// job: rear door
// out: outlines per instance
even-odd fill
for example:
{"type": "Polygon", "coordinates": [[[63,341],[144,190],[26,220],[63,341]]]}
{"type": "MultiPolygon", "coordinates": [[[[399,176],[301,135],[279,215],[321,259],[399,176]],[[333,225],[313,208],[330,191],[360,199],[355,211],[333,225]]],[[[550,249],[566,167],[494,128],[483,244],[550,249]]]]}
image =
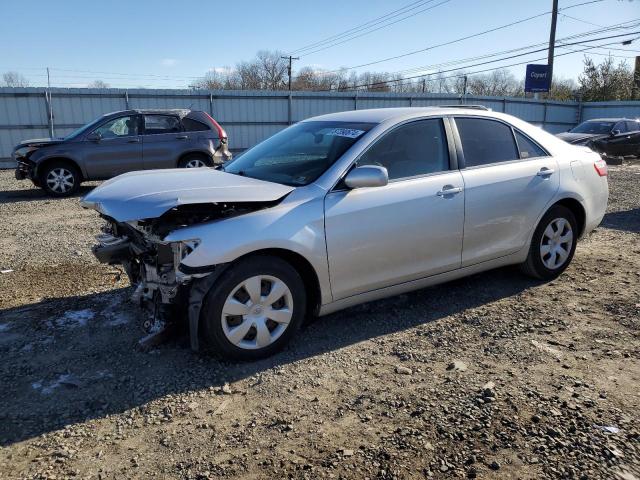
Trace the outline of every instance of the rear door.
{"type": "Polygon", "coordinates": [[[549,204],[559,187],[559,177],[557,161],[531,139],[502,121],[480,117],[460,117],[455,118],[458,135],[458,145],[462,152],[461,165],[465,191],[465,212],[462,265],[467,266],[514,253],[524,247],[537,220],[549,204]]]}
{"type": "Polygon", "coordinates": [[[85,166],[89,179],[106,179],[130,171],[143,170],[142,153],[142,142],[138,130],[138,122],[137,115],[127,115],[108,120],[87,134],[83,142],[80,155],[85,166]]]}
{"type": "Polygon", "coordinates": [[[179,158],[182,153],[189,150],[189,135],[183,131],[179,117],[174,115],[162,114],[144,114],[142,117],[143,139],[143,162],[146,169],[175,168],[179,158]]]}

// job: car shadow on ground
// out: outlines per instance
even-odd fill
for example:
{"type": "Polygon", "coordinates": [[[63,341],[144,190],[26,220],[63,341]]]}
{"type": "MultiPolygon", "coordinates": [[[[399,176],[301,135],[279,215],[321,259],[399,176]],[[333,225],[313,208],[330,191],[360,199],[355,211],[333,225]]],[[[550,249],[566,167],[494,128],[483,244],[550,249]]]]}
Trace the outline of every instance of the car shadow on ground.
{"type": "Polygon", "coordinates": [[[213,356],[190,351],[186,336],[177,338],[151,352],[140,352],[135,345],[141,334],[138,326],[141,314],[127,300],[131,289],[121,289],[103,293],[66,298],[47,299],[35,304],[0,311],[0,371],[3,387],[0,392],[0,445],[8,445],[80,422],[122,412],[168,395],[217,387],[266,372],[274,368],[358,343],[439,320],[500,299],[516,295],[537,284],[512,268],[503,268],[430,288],[362,305],[308,322],[297,334],[291,345],[274,357],[251,363],[222,362],[213,356]]]}
{"type": "Polygon", "coordinates": [[[634,233],[640,233],[640,208],[636,208],[630,210],[607,213],[601,223],[601,227],[634,233]]]}
{"type": "Polygon", "coordinates": [[[54,201],[66,198],[81,198],[90,192],[96,186],[82,185],[76,193],[68,197],[53,197],[44,192],[42,189],[34,186],[30,188],[15,190],[0,191],[0,204],[4,204],[24,202],[35,201],[54,201]]]}

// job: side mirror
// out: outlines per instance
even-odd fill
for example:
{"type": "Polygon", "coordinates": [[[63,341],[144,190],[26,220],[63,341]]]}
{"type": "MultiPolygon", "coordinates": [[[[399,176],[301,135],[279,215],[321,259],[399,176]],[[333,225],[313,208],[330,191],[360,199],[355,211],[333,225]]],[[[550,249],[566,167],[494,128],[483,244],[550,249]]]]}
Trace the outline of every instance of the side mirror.
{"type": "Polygon", "coordinates": [[[611,136],[615,136],[620,134],[621,133],[620,130],[616,129],[615,129],[611,131],[611,136]]]}
{"type": "Polygon", "coordinates": [[[388,184],[388,173],[386,168],[379,166],[368,165],[366,166],[356,167],[349,172],[344,181],[346,186],[352,189],[367,187],[380,187],[388,184]]]}
{"type": "Polygon", "coordinates": [[[102,138],[102,137],[101,133],[97,132],[93,132],[86,136],[88,141],[99,142],[102,138]]]}

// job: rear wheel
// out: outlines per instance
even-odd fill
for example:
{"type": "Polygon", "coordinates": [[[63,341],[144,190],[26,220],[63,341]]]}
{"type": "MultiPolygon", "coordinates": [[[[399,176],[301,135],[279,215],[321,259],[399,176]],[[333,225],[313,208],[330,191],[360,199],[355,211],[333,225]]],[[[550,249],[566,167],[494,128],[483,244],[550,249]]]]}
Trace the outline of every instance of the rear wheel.
{"type": "Polygon", "coordinates": [[[44,190],[50,195],[58,197],[70,196],[78,191],[81,181],[81,176],[80,172],[76,166],[68,162],[60,161],[53,162],[45,166],[39,177],[39,183],[44,190]]]}
{"type": "Polygon", "coordinates": [[[188,155],[179,161],[178,166],[180,168],[197,168],[208,167],[212,166],[212,160],[202,155],[188,155]]]}
{"type": "Polygon", "coordinates": [[[202,311],[202,329],[205,342],[215,353],[223,357],[241,360],[252,360],[266,357],[280,350],[289,342],[304,319],[306,308],[306,294],[303,281],[297,271],[287,262],[277,257],[257,256],[248,258],[232,266],[220,277],[206,296],[202,311]]]}
{"type": "Polygon", "coordinates": [[[567,208],[561,205],[555,205],[542,218],[534,233],[527,259],[521,266],[522,270],[532,277],[544,280],[550,280],[560,275],[569,265],[574,255],[576,246],[578,232],[577,227],[577,222],[573,213],[567,208]]]}

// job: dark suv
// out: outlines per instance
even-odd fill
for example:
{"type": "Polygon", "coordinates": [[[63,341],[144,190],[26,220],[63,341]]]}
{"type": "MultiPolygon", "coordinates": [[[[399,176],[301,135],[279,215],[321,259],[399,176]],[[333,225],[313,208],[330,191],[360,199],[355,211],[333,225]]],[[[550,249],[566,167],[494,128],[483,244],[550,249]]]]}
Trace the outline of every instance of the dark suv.
{"type": "Polygon", "coordinates": [[[228,138],[221,126],[206,112],[186,110],[129,110],[107,114],[80,128],[64,138],[27,140],[16,146],[12,155],[17,164],[15,176],[19,180],[27,178],[53,196],[66,196],[75,193],[82,181],[107,179],[129,171],[150,169],[182,167],[187,168],[213,166],[232,158],[228,148],[228,138]]]}

